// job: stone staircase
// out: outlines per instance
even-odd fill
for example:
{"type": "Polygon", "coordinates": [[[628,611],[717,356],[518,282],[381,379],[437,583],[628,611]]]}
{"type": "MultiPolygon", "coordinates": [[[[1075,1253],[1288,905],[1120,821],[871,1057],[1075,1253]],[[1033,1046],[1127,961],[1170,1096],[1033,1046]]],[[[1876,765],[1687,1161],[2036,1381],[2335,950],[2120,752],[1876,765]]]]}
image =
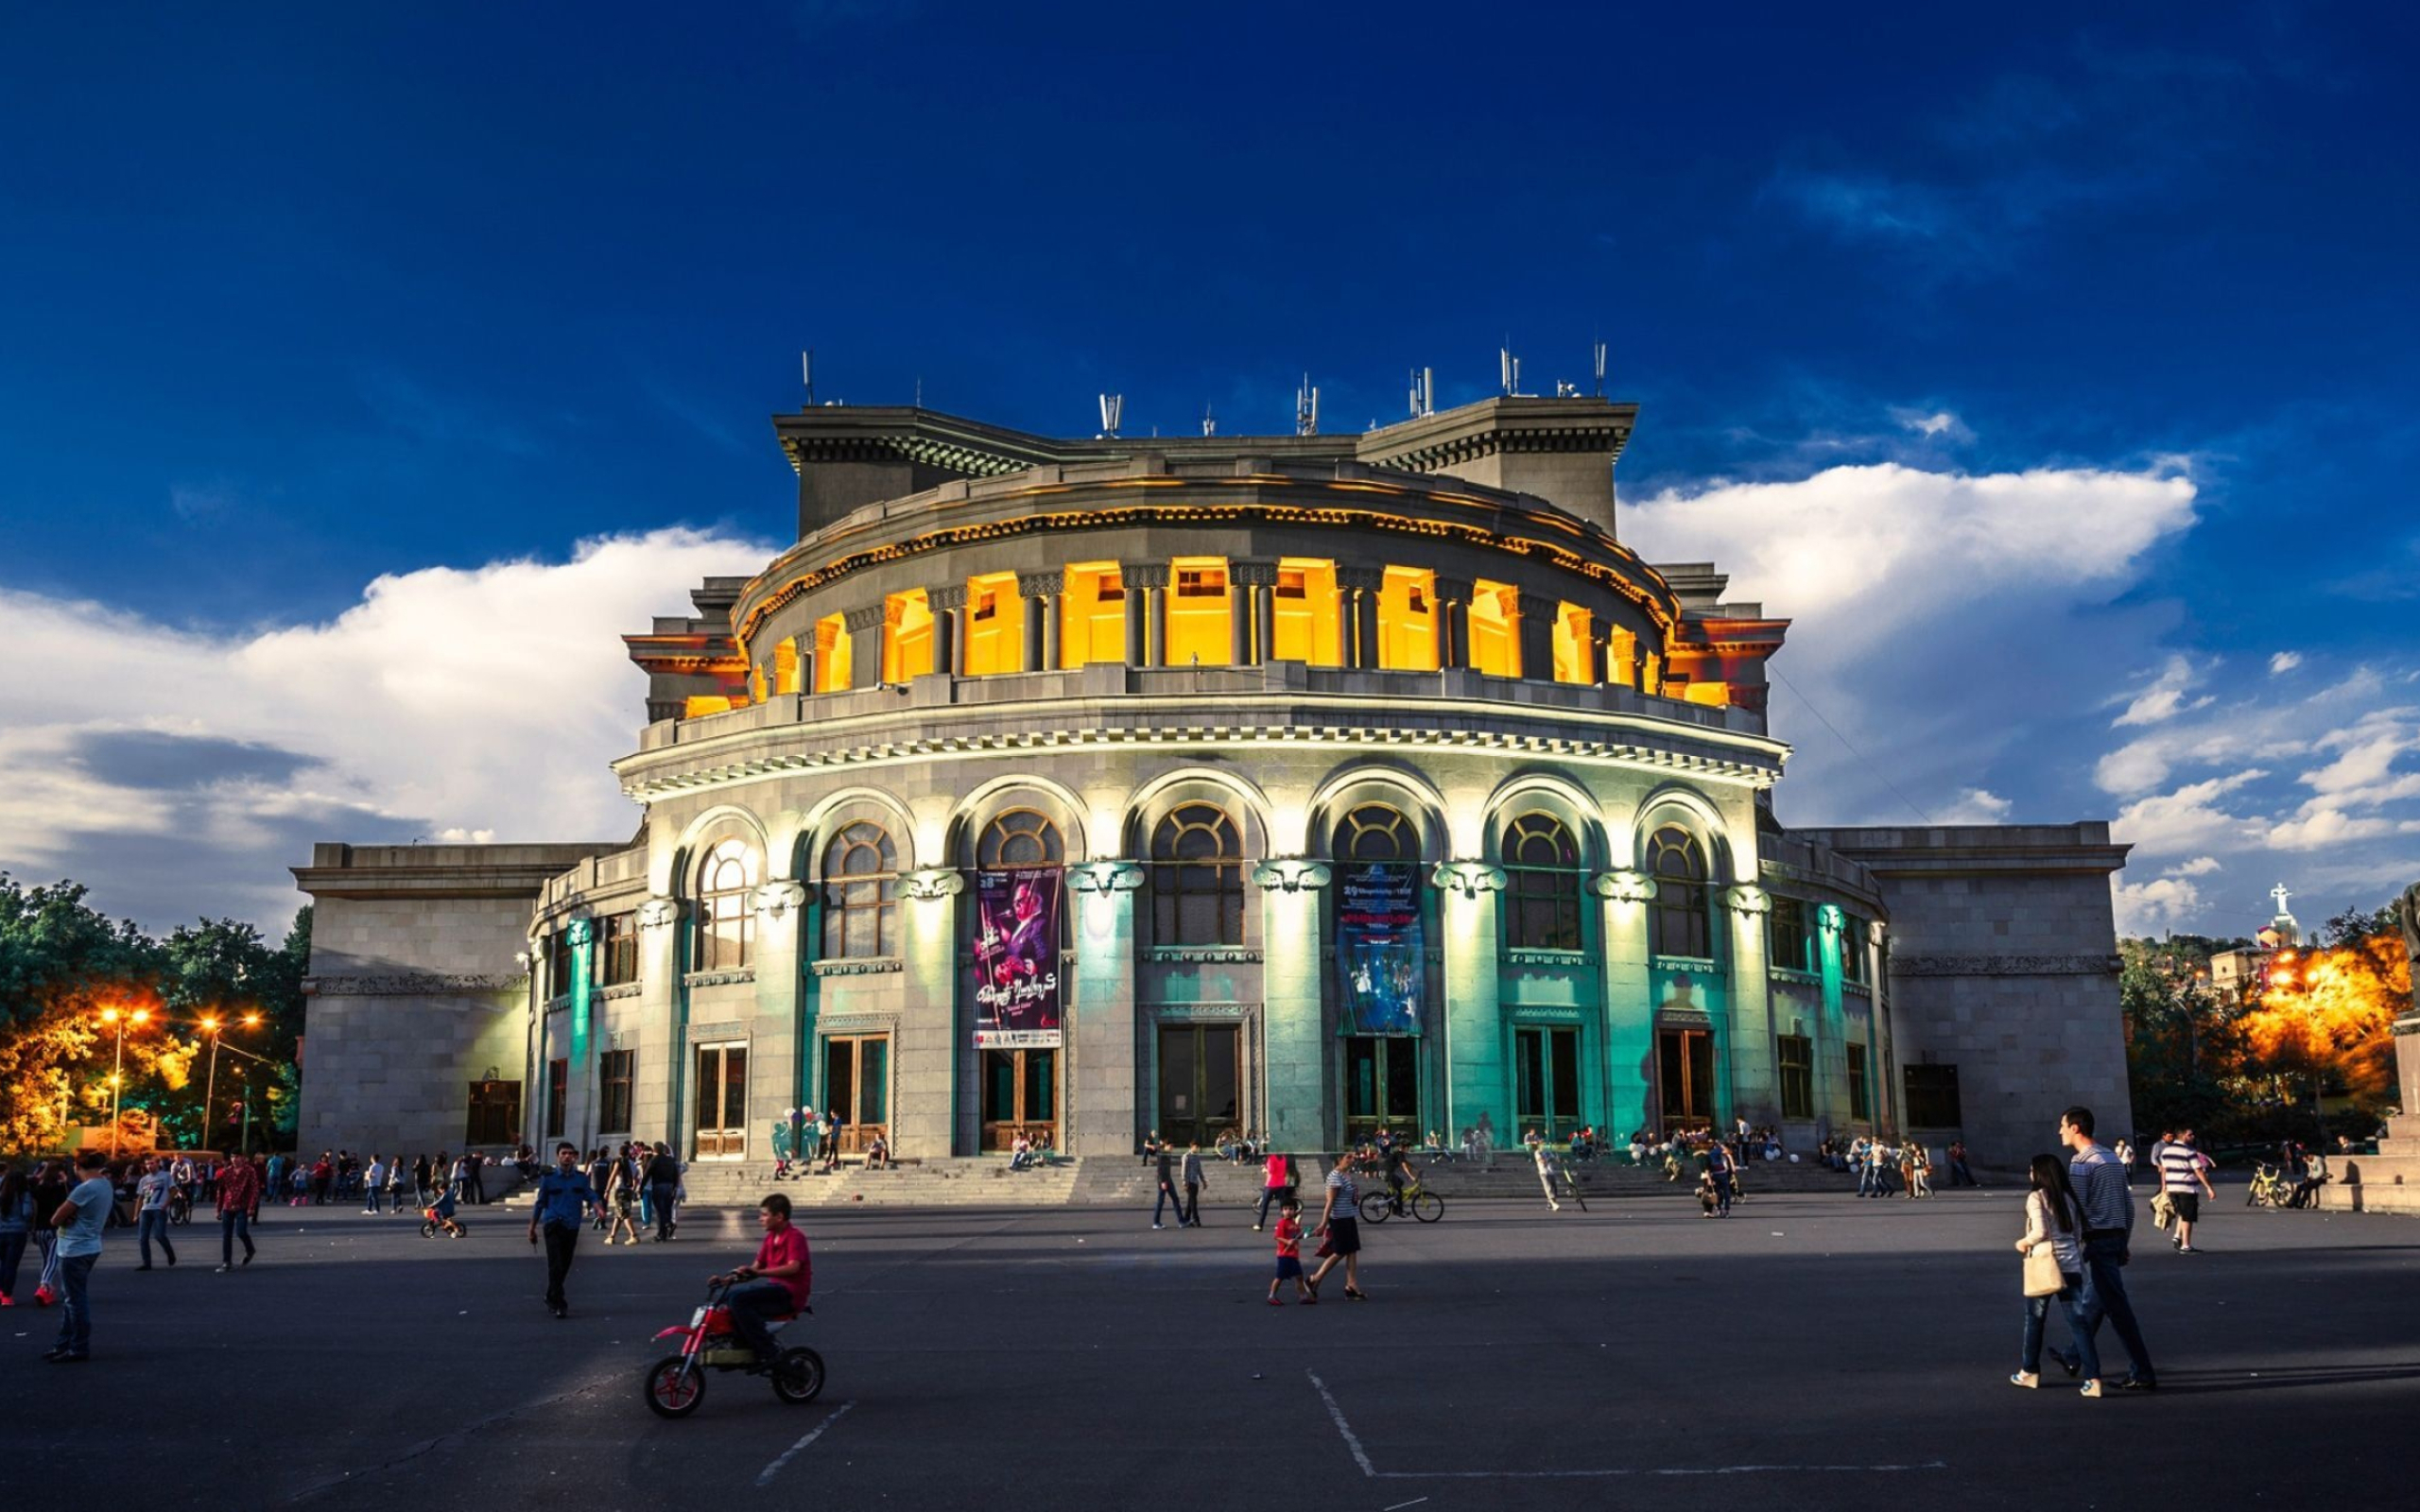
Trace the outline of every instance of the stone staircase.
{"type": "Polygon", "coordinates": [[[1012,1171],[1005,1155],[907,1161],[889,1169],[868,1171],[861,1163],[845,1163],[838,1173],[774,1180],[772,1162],[694,1162],[683,1177],[692,1206],[751,1208],[771,1191],[786,1193],[797,1208],[856,1206],[1064,1206],[1080,1174],[1083,1162],[1068,1160],[1039,1170],[1012,1171]]]}
{"type": "Polygon", "coordinates": [[[2378,1156],[2334,1156],[2329,1158],[2333,1179],[2318,1191],[2319,1204],[2323,1210],[2405,1213],[2420,1213],[2420,1114],[2401,1114],[2389,1119],[2388,1136],[2380,1140],[2378,1156]]]}

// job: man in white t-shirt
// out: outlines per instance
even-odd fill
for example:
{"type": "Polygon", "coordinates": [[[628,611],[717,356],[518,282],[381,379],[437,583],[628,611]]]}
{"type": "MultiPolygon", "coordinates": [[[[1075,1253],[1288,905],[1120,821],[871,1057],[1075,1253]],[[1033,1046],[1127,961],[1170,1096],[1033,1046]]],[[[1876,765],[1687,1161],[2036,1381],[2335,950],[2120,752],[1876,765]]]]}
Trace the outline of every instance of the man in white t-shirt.
{"type": "Polygon", "coordinates": [[[2191,1130],[2186,1130],[2175,1141],[2162,1144],[2157,1165],[2161,1188],[2174,1208],[2177,1219],[2171,1242],[2180,1253],[2198,1253],[2191,1240],[2201,1194],[2216,1197],[2209,1177],[2212,1162],[2190,1143],[2191,1130]]]}
{"type": "Polygon", "coordinates": [[[168,1238],[167,1201],[175,1183],[165,1161],[148,1158],[143,1164],[144,1174],[137,1182],[138,1211],[138,1239],[141,1255],[140,1270],[152,1270],[151,1245],[156,1237],[170,1267],[176,1263],[176,1256],[168,1238]]]}

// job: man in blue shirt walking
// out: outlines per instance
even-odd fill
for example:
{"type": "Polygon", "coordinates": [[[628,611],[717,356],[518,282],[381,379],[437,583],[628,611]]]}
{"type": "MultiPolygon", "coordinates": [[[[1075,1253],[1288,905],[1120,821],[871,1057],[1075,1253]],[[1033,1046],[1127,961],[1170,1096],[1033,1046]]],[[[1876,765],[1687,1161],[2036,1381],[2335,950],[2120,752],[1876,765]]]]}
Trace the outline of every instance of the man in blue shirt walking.
{"type": "Polygon", "coordinates": [[[543,1228],[548,1269],[546,1305],[557,1319],[567,1317],[568,1309],[564,1287],[583,1221],[591,1211],[602,1213],[605,1205],[584,1174],[578,1169],[578,1151],[566,1141],[556,1147],[556,1168],[540,1177],[528,1235],[532,1246],[539,1244],[543,1228]]]}
{"type": "Polygon", "coordinates": [[[2112,1324],[2130,1361],[2130,1375],[2115,1383],[2120,1390],[2155,1391],[2156,1373],[2126,1290],[2123,1268],[2128,1263],[2135,1212],[2125,1169],[2095,1137],[2095,1120],[2091,1109],[2076,1106],[2063,1112],[2058,1136],[2070,1154],[2069,1177],[2083,1211],[2084,1282],[2077,1322],[2088,1335],[2096,1335],[2103,1318],[2112,1324]]]}
{"type": "Polygon", "coordinates": [[[62,1314],[58,1341],[44,1358],[54,1364],[84,1362],[89,1356],[91,1323],[88,1290],[89,1277],[101,1253],[103,1230],[115,1195],[108,1177],[106,1155],[97,1150],[85,1150],[77,1157],[78,1182],[69,1193],[65,1201],[51,1216],[58,1234],[55,1248],[60,1280],[62,1314]]]}

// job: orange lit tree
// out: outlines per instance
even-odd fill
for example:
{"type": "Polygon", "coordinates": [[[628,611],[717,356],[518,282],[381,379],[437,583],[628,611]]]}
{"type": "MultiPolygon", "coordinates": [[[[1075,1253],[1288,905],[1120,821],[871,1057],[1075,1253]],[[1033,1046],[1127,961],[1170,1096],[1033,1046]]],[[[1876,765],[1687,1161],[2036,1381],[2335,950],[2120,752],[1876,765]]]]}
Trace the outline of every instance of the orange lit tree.
{"type": "Polygon", "coordinates": [[[2400,930],[2337,936],[2337,942],[2319,949],[2279,952],[2270,965],[2266,986],[2238,1025],[2251,1067],[2293,1088],[2297,1102],[2307,1100],[2318,1120],[2323,1095],[2334,1091],[2349,1099],[2351,1115],[2366,1131],[2394,1095],[2393,1021],[2411,1004],[2411,967],[2400,930]]]}

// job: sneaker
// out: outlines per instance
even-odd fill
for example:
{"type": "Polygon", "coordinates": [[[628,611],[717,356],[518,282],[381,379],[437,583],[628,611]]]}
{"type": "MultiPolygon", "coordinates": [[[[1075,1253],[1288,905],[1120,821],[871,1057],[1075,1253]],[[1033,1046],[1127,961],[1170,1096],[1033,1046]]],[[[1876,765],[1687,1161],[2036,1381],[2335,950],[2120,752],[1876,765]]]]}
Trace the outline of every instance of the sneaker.
{"type": "Polygon", "coordinates": [[[1150,1227],[1155,1230],[1159,1230],[1164,1228],[1164,1225],[1160,1222],[1154,1221],[1150,1227]]]}
{"type": "Polygon", "coordinates": [[[49,1363],[56,1365],[87,1363],[90,1355],[82,1353],[65,1353],[47,1356],[49,1363]]]}
{"type": "Polygon", "coordinates": [[[2053,1357],[2070,1379],[2074,1379],[2080,1372],[2080,1360],[2074,1355],[2054,1353],[2053,1357]]]}
{"type": "Polygon", "coordinates": [[[2033,1372],[2018,1371],[2012,1374],[2009,1378],[2011,1384],[2027,1389],[2037,1389],[2040,1383],[2038,1373],[2033,1372]]]}
{"type": "Polygon", "coordinates": [[[2157,1390],[2156,1379],[2130,1375],[2115,1383],[2117,1389],[2134,1392],[2152,1392],[2157,1390]]]}
{"type": "Polygon", "coordinates": [[[2098,1400],[2104,1396],[2103,1384],[2099,1379],[2084,1383],[2080,1388],[2080,1395],[2085,1398],[2098,1400]]]}
{"type": "Polygon", "coordinates": [[[2190,1245],[2179,1245],[2178,1253],[2197,1254],[2203,1251],[2190,1245]]]}
{"type": "Polygon", "coordinates": [[[224,1274],[229,1273],[232,1267],[228,1264],[223,1263],[214,1269],[216,1274],[224,1274]]]}
{"type": "Polygon", "coordinates": [[[1269,1306],[1275,1307],[1281,1307],[1285,1305],[1281,1299],[1271,1295],[1267,1300],[1269,1306]]]}

